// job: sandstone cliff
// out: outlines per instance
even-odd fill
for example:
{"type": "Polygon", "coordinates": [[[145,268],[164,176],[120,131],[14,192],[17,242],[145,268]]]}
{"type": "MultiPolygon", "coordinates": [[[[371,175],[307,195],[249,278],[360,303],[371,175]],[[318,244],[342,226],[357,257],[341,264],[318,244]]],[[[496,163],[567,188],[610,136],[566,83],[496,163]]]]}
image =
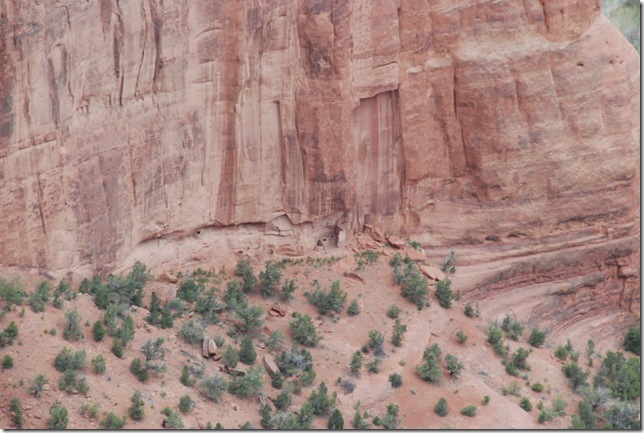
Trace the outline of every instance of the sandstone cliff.
{"type": "Polygon", "coordinates": [[[471,280],[472,294],[590,275],[582,287],[609,289],[615,304],[623,308],[639,304],[639,58],[636,51],[600,12],[599,0],[263,0],[231,1],[110,0],[26,2],[9,0],[0,2],[0,154],[0,264],[54,270],[101,271],[142,259],[151,266],[232,249],[300,253],[318,244],[343,246],[367,221],[392,234],[413,235],[429,250],[453,245],[479,252],[470,256],[472,265],[488,250],[505,263],[503,271],[471,280]]]}

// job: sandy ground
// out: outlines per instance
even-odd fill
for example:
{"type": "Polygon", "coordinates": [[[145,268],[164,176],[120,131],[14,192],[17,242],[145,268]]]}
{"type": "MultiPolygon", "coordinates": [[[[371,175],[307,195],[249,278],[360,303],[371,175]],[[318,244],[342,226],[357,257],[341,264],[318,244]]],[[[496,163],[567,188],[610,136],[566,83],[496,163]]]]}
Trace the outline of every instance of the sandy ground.
{"type": "MultiPolygon", "coordinates": [[[[481,318],[468,318],[463,313],[466,296],[447,310],[440,307],[431,289],[431,306],[419,312],[415,306],[400,296],[400,289],[392,283],[389,257],[381,256],[378,263],[357,272],[364,281],[343,276],[344,271],[355,271],[356,266],[352,252],[335,250],[310,254],[319,257],[335,255],[345,257],[332,265],[309,265],[305,263],[285,267],[284,278],[295,278],[299,287],[292,302],[282,304],[288,312],[285,318],[266,317],[264,325],[270,332],[280,328],[289,338],[285,346],[290,348],[288,325],[292,312],[299,311],[319,320],[319,330],[324,339],[312,350],[317,378],[313,386],[304,389],[300,396],[294,396],[293,408],[299,407],[321,380],[339,395],[338,404],[348,428],[353,417],[355,404],[360,401],[362,410],[374,415],[383,414],[388,403],[399,404],[402,427],[428,429],[448,427],[488,429],[511,428],[529,429],[570,427],[570,415],[576,411],[578,398],[568,387],[559,362],[553,355],[555,347],[566,342],[563,335],[547,340],[544,347],[533,350],[528,359],[531,368],[526,379],[510,377],[486,340],[483,330],[492,316],[487,314],[487,304],[480,302],[481,318]],[[338,378],[349,375],[349,364],[352,354],[368,341],[368,332],[373,329],[384,333],[386,355],[379,374],[369,374],[364,367],[351,394],[346,394],[337,383],[338,378]],[[343,311],[338,318],[320,317],[303,295],[317,279],[326,290],[337,278],[348,295],[346,305],[354,298],[358,299],[362,313],[352,317],[343,311]],[[460,378],[450,378],[446,371],[440,385],[423,382],[414,372],[426,347],[438,342],[443,354],[454,354],[466,365],[460,378]],[[535,405],[542,399],[547,407],[558,394],[568,402],[567,415],[545,424],[537,423],[538,411],[535,405]],[[401,318],[408,328],[402,347],[396,349],[391,343],[393,321],[384,314],[391,303],[401,307],[401,318]],[[519,407],[519,397],[502,395],[501,388],[516,380],[522,386],[522,395],[529,397],[535,407],[529,414],[519,407]],[[448,417],[440,418],[432,410],[440,397],[446,398],[450,409],[448,417]],[[404,386],[393,390],[388,381],[388,375],[395,372],[402,374],[404,386]],[[472,418],[460,415],[460,408],[471,404],[477,406],[477,415],[472,418]],[[545,385],[542,393],[531,392],[529,385],[538,381],[545,385]],[[465,344],[459,344],[455,334],[460,328],[469,338],[465,344]],[[482,405],[482,398],[490,395],[489,405],[482,405]]],[[[145,399],[145,418],[138,422],[128,418],[125,428],[160,428],[164,416],[160,412],[166,405],[178,411],[179,397],[188,394],[196,403],[196,409],[182,417],[187,428],[198,428],[199,424],[220,422],[225,428],[235,428],[246,421],[259,428],[259,398],[244,400],[226,393],[218,404],[202,398],[197,388],[185,388],[179,380],[183,364],[199,365],[205,363],[209,374],[217,371],[220,363],[200,357],[200,348],[189,346],[176,335],[184,319],[176,320],[173,330],[160,330],[145,324],[146,310],[142,308],[132,312],[138,330],[121,360],[111,353],[111,337],[99,343],[93,341],[90,325],[84,327],[84,341],[71,343],[63,340],[64,312],[73,307],[81,313],[82,321],[92,323],[103,316],[88,295],[79,295],[75,301],[66,301],[63,309],[58,310],[49,305],[44,313],[34,313],[26,305],[24,317],[19,317],[20,307],[6,315],[0,323],[4,329],[12,320],[18,324],[20,332],[18,343],[0,350],[1,357],[9,353],[14,359],[14,368],[0,372],[0,427],[10,427],[9,400],[18,396],[24,412],[24,428],[46,428],[50,405],[59,400],[69,409],[69,428],[84,429],[98,428],[100,422],[81,416],[81,404],[99,403],[102,415],[109,411],[125,416],[133,392],[140,389],[145,399]],[[57,389],[60,373],[53,368],[54,359],[63,347],[86,350],[88,360],[101,353],[107,359],[107,373],[94,375],[89,364],[85,374],[91,387],[88,396],[70,395],[57,389]],[[167,372],[142,384],[129,372],[129,365],[146,339],[165,337],[167,372]],[[39,400],[27,392],[31,379],[41,372],[49,378],[50,387],[39,400]],[[54,337],[44,332],[52,327],[58,332],[54,337]]],[[[224,324],[210,326],[206,331],[209,336],[222,335],[230,343],[224,324]]],[[[250,301],[268,310],[275,300],[253,295],[250,301]]],[[[522,294],[509,292],[504,301],[507,305],[522,304],[522,294]]],[[[270,387],[270,378],[266,374],[264,391],[268,397],[276,397],[279,391],[270,387]]],[[[607,342],[596,342],[602,350],[619,348],[617,338],[607,342]]],[[[585,365],[585,341],[572,341],[581,354],[580,361],[585,365]]],[[[525,334],[519,342],[509,342],[513,350],[518,347],[529,348],[525,334]]],[[[326,428],[327,419],[320,417],[314,421],[313,428],[326,428]]],[[[201,263],[202,268],[220,270],[222,263],[201,263]]],[[[155,287],[172,292],[171,284],[155,282],[155,287]]],[[[258,348],[258,362],[266,351],[258,348]]],[[[461,271],[457,270],[453,277],[456,282],[461,271]]],[[[226,263],[229,274],[234,266],[226,263]]],[[[365,355],[365,361],[371,360],[373,355],[365,355]]]]}

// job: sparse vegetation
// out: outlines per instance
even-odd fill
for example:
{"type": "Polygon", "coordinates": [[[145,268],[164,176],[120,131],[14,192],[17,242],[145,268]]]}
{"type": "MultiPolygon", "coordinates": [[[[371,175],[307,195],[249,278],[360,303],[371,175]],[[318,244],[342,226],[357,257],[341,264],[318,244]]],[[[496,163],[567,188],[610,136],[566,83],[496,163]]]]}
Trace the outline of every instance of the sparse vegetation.
{"type": "Polygon", "coordinates": [[[106,370],[106,362],[103,356],[102,355],[98,355],[92,359],[91,362],[92,365],[96,374],[103,374],[106,370]]]}
{"type": "Polygon", "coordinates": [[[294,292],[296,291],[297,287],[296,283],[294,279],[290,279],[290,280],[285,281],[282,287],[280,294],[280,299],[286,301],[291,300],[293,297],[294,292]]]}
{"type": "Polygon", "coordinates": [[[521,408],[525,410],[526,412],[530,412],[532,409],[532,405],[528,397],[522,397],[519,404],[521,408]]]}
{"type": "Polygon", "coordinates": [[[443,373],[439,363],[441,351],[437,344],[434,344],[425,350],[423,357],[424,362],[416,367],[416,372],[422,380],[432,383],[438,383],[442,377],[443,373]]]}
{"type": "Polygon", "coordinates": [[[22,411],[18,397],[13,397],[10,402],[10,410],[12,418],[13,426],[17,429],[23,429],[23,416],[22,411]]]}
{"type": "Polygon", "coordinates": [[[228,382],[222,377],[218,373],[212,376],[201,381],[199,385],[202,393],[205,397],[215,402],[219,402],[221,395],[228,390],[228,382]]]}
{"type": "Polygon", "coordinates": [[[538,382],[533,384],[531,389],[535,392],[539,392],[543,391],[543,384],[542,384],[538,382]]]}
{"type": "Polygon", "coordinates": [[[394,268],[394,283],[401,285],[401,295],[412,302],[421,310],[428,302],[426,298],[429,292],[429,290],[426,279],[420,272],[416,264],[407,257],[404,259],[397,253],[391,260],[390,263],[394,268]]]}
{"type": "Polygon", "coordinates": [[[463,363],[459,362],[457,357],[450,354],[445,355],[445,360],[447,365],[447,369],[451,376],[459,376],[461,373],[464,367],[463,363]]]}
{"type": "Polygon", "coordinates": [[[624,348],[629,351],[639,356],[641,352],[641,332],[639,328],[634,327],[629,329],[626,335],[624,343],[624,348]]]}
{"type": "Polygon", "coordinates": [[[36,398],[40,398],[41,394],[45,387],[49,382],[47,378],[44,374],[38,374],[32,381],[32,383],[29,389],[29,393],[33,394],[36,398]]]}
{"type": "Polygon", "coordinates": [[[355,374],[358,373],[362,366],[363,362],[363,357],[361,351],[357,351],[353,354],[350,365],[351,372],[355,374]]]}
{"type": "Polygon", "coordinates": [[[460,331],[457,331],[456,335],[460,343],[463,344],[467,341],[468,337],[467,334],[466,336],[462,330],[458,330],[460,331]]]}
{"type": "Polygon", "coordinates": [[[353,299],[350,304],[347,310],[348,315],[353,316],[360,314],[360,308],[357,299],[353,299]]]}
{"type": "Polygon", "coordinates": [[[84,350],[80,350],[73,353],[70,349],[65,347],[59,353],[56,357],[54,361],[54,366],[59,372],[63,372],[67,370],[84,370],[86,363],[86,353],[84,350]]]}
{"type": "Polygon", "coordinates": [[[81,321],[81,317],[79,313],[75,310],[68,310],[65,315],[66,321],[65,330],[64,328],[63,335],[64,339],[68,341],[77,341],[83,338],[82,328],[81,321]]]}
{"type": "Polygon", "coordinates": [[[50,286],[46,281],[42,281],[44,282],[39,283],[35,291],[30,294],[29,299],[29,304],[34,312],[45,312],[45,307],[51,296],[50,291],[50,286]]]}
{"type": "Polygon", "coordinates": [[[445,272],[446,273],[454,273],[456,269],[454,265],[455,262],[457,257],[456,253],[454,250],[450,250],[450,252],[448,256],[447,255],[441,267],[441,271],[445,272]]]}
{"type": "Polygon", "coordinates": [[[369,338],[368,347],[373,350],[374,354],[377,356],[385,356],[384,347],[384,335],[379,332],[380,331],[372,330],[369,333],[369,338]]]}
{"type": "Polygon", "coordinates": [[[280,266],[277,262],[270,261],[266,263],[266,270],[259,272],[259,277],[260,282],[261,292],[264,297],[270,297],[274,296],[281,281],[282,276],[280,266]]]}
{"type": "Polygon", "coordinates": [[[182,369],[182,373],[180,378],[180,382],[185,386],[187,387],[191,387],[195,384],[196,380],[191,374],[188,366],[184,365],[182,369]]]}
{"type": "Polygon", "coordinates": [[[230,368],[235,368],[239,361],[240,356],[239,355],[239,351],[235,349],[232,345],[228,345],[222,356],[221,360],[224,365],[230,368]]]}
{"type": "Polygon", "coordinates": [[[264,370],[263,366],[256,366],[249,369],[246,375],[235,377],[230,383],[227,390],[232,394],[239,396],[243,398],[247,398],[258,394],[264,385],[262,377],[264,370]]]}
{"type": "Polygon", "coordinates": [[[194,402],[189,395],[185,395],[180,398],[179,405],[179,409],[182,413],[186,414],[192,411],[192,410],[194,406],[194,402]]]}
{"type": "Polygon", "coordinates": [[[464,314],[468,317],[475,317],[476,315],[475,311],[471,304],[470,303],[466,303],[464,310],[464,314]]]}
{"type": "Polygon", "coordinates": [[[340,430],[344,428],[344,420],[341,412],[337,409],[335,409],[329,418],[328,423],[327,425],[330,430],[336,429],[340,429],[340,430]]]}
{"type": "Polygon", "coordinates": [[[248,338],[249,337],[244,337],[241,342],[241,348],[239,354],[239,360],[243,363],[247,365],[253,365],[257,357],[257,353],[256,352],[253,344],[252,339],[248,338]]]}
{"type": "Polygon", "coordinates": [[[13,358],[9,355],[5,355],[2,361],[2,369],[9,369],[13,368],[14,364],[14,362],[13,358]]]}
{"type": "Polygon", "coordinates": [[[184,322],[179,332],[179,336],[184,339],[187,343],[193,346],[199,344],[202,340],[204,336],[205,331],[198,318],[196,316],[184,322]]]}
{"type": "Polygon", "coordinates": [[[253,333],[260,329],[263,323],[262,317],[264,313],[263,309],[259,306],[250,306],[246,305],[239,308],[235,310],[235,314],[243,321],[238,327],[241,332],[248,333],[253,333]]]}
{"type": "Polygon", "coordinates": [[[501,325],[501,329],[506,333],[507,337],[517,342],[524,332],[524,328],[522,324],[508,315],[506,315],[503,320],[501,325]]]}
{"type": "Polygon", "coordinates": [[[401,323],[400,319],[396,319],[393,329],[392,338],[392,342],[395,347],[399,347],[402,346],[402,341],[407,330],[407,326],[401,323]]]}
{"type": "Polygon", "coordinates": [[[378,426],[382,426],[386,430],[391,430],[396,429],[400,426],[399,411],[399,406],[393,403],[389,403],[387,407],[387,413],[382,417],[378,416],[374,417],[373,421],[374,425],[378,426]]]}
{"type": "Polygon", "coordinates": [[[242,277],[243,281],[242,287],[244,293],[250,293],[254,292],[258,282],[256,277],[254,274],[252,266],[249,260],[245,259],[240,259],[237,263],[235,270],[235,275],[242,277]]]}

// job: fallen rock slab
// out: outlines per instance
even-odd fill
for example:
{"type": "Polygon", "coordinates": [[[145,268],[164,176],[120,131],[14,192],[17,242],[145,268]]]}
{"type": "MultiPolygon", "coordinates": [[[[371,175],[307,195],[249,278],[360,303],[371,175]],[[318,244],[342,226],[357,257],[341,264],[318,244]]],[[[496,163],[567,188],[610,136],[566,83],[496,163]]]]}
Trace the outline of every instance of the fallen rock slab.
{"type": "Polygon", "coordinates": [[[445,279],[446,277],[445,273],[438,268],[434,266],[421,266],[420,268],[422,273],[426,275],[429,278],[433,280],[440,281],[445,279]]]}

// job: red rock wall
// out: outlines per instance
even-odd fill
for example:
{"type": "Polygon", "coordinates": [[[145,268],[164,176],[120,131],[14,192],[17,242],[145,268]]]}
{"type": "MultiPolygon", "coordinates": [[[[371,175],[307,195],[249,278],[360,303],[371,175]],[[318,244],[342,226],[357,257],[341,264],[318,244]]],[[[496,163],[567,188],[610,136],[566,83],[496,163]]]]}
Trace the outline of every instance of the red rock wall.
{"type": "MultiPolygon", "coordinates": [[[[633,267],[639,259],[639,56],[601,13],[598,0],[354,0],[276,0],[220,1],[120,0],[26,2],[7,0],[0,2],[0,184],[0,264],[51,269],[110,269],[139,257],[151,264],[194,258],[208,249],[261,248],[297,253],[318,243],[344,243],[368,219],[386,231],[415,236],[427,246],[481,245],[488,240],[546,243],[578,238],[590,231],[602,241],[617,245],[618,257],[593,256],[594,269],[614,259],[633,267]]],[[[629,281],[639,282],[638,271],[629,281]]]]}

